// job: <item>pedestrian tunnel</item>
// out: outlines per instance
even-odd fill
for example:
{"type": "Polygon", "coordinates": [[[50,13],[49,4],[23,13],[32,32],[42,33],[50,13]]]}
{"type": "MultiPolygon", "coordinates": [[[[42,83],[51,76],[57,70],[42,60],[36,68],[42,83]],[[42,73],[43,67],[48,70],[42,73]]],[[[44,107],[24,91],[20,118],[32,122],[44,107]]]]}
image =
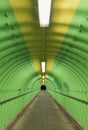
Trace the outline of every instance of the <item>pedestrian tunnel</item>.
{"type": "MultiPolygon", "coordinates": [[[[28,105],[40,93],[48,93],[63,109],[69,113],[72,118],[78,123],[80,127],[86,130],[88,130],[88,121],[87,117],[88,109],[88,4],[88,0],[44,0],[46,3],[41,2],[41,0],[0,0],[0,130],[5,130],[5,128],[15,120],[19,115],[28,105]],[[43,21],[48,23],[41,23],[41,17],[42,15],[43,21]],[[41,91],[41,89],[45,89],[46,85],[46,91],[41,91]],[[43,12],[39,11],[41,6],[43,12]],[[48,18],[46,19],[47,14],[48,18]],[[43,13],[41,16],[39,15],[43,13]]],[[[48,113],[50,107],[48,107],[48,113]]],[[[53,108],[57,111],[55,107],[53,108]]],[[[46,103],[48,98],[47,96],[46,103]]]]}

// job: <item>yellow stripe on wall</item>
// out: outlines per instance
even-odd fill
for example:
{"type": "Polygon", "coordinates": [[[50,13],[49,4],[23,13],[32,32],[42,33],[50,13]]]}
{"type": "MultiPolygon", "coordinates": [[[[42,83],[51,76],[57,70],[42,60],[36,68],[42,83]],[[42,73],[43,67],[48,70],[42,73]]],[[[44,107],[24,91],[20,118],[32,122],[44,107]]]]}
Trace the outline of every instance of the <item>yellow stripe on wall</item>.
{"type": "MultiPolygon", "coordinates": [[[[33,16],[33,9],[32,0],[10,0],[11,2],[11,4],[14,10],[14,12],[16,16],[17,20],[19,24],[25,40],[27,45],[29,49],[30,50],[29,51],[32,57],[33,53],[33,49],[31,49],[29,48],[32,48],[32,44],[33,45],[31,41],[36,39],[36,34],[35,37],[31,37],[30,34],[34,33],[33,29],[31,25],[33,22],[34,21],[33,16]]],[[[40,71],[40,65],[38,60],[36,58],[35,65],[38,71],[40,71]]],[[[41,44],[40,45],[41,47],[41,44]]],[[[35,52],[36,54],[36,51],[35,52]]]]}
{"type": "MultiPolygon", "coordinates": [[[[58,52],[60,47],[61,47],[62,43],[62,42],[64,39],[64,37],[67,32],[69,26],[73,18],[78,5],[80,0],[54,0],[52,4],[52,10],[51,14],[52,13],[51,19],[50,23],[51,21],[51,29],[50,31],[57,33],[58,33],[58,36],[54,35],[54,37],[51,32],[51,35],[48,37],[52,38],[53,36],[54,40],[58,41],[58,44],[56,45],[57,46],[53,45],[54,46],[56,47],[55,52],[56,53],[55,56],[56,56],[58,52]],[[59,35],[59,33],[61,34],[63,35],[59,35]]],[[[47,66],[47,71],[49,72],[52,67],[52,66],[54,62],[54,60],[50,61],[48,61],[47,66]]],[[[55,44],[54,42],[53,44],[55,44]]]]}

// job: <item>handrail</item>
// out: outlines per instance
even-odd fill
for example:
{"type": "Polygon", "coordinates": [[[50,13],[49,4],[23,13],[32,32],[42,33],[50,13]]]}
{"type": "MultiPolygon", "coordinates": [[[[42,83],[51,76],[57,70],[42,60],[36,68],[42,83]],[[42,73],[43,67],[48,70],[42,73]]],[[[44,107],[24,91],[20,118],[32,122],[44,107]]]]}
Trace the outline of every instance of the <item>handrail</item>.
{"type": "Polygon", "coordinates": [[[55,92],[59,94],[73,99],[82,103],[86,104],[87,106],[88,102],[88,101],[83,100],[72,96],[70,96],[66,94],[59,92],[58,92],[54,90],[51,90],[50,88],[50,90],[55,92]]]}
{"type": "Polygon", "coordinates": [[[35,91],[37,90],[33,90],[31,91],[30,91],[26,93],[22,94],[18,96],[13,97],[0,102],[0,105],[2,105],[6,103],[16,99],[26,95],[34,91],[35,91]]]}

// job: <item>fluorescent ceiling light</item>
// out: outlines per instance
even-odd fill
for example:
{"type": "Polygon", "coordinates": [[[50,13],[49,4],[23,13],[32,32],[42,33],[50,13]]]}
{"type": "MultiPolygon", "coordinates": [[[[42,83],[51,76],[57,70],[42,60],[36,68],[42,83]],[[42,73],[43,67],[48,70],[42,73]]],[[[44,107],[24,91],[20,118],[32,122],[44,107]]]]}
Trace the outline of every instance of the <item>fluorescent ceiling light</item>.
{"type": "Polygon", "coordinates": [[[42,63],[41,61],[42,73],[45,73],[45,61],[43,61],[42,63]]]}
{"type": "Polygon", "coordinates": [[[51,0],[38,0],[38,4],[39,16],[40,26],[43,27],[48,27],[49,25],[50,16],[51,6],[51,0]]]}
{"type": "Polygon", "coordinates": [[[43,86],[45,82],[43,79],[42,82],[43,86]]]}
{"type": "Polygon", "coordinates": [[[45,78],[44,74],[42,77],[43,81],[45,78]]]}

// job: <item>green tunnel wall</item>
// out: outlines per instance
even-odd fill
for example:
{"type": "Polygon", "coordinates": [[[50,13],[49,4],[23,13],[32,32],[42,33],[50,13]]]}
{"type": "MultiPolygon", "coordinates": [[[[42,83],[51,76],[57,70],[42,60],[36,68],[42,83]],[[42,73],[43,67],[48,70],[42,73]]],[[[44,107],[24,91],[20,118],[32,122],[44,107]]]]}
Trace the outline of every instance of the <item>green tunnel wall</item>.
{"type": "Polygon", "coordinates": [[[46,82],[46,86],[49,86],[48,92],[68,111],[69,111],[72,116],[87,130],[88,130],[88,119],[87,115],[88,111],[88,9],[87,0],[81,1],[83,0],[81,0],[71,24],[67,33],[60,49],[58,53],[51,71],[47,81],[46,82]],[[54,79],[55,86],[57,87],[52,88],[51,84],[49,80],[51,80],[51,77],[55,77],[56,81],[54,79]]]}
{"type": "Polygon", "coordinates": [[[14,14],[13,11],[10,6],[8,0],[5,1],[1,0],[0,3],[0,130],[2,130],[10,121],[14,119],[19,112],[28,104],[39,91],[40,81],[37,81],[39,78],[35,67],[29,52],[22,35],[20,29],[19,25],[17,22],[14,14]]]}
{"type": "MultiPolygon", "coordinates": [[[[0,3],[0,130],[4,130],[3,129],[10,121],[14,119],[19,112],[28,104],[39,91],[41,83],[40,79],[38,75],[37,71],[31,56],[23,38],[19,24],[18,24],[13,11],[9,3],[9,0],[3,1],[5,0],[1,0],[0,3]]],[[[88,130],[88,119],[87,115],[88,111],[88,9],[87,0],[80,0],[80,2],[74,17],[66,35],[63,42],[61,47],[54,61],[53,67],[49,73],[45,83],[47,87],[47,91],[70,113],[86,130],[88,130]]]]}

